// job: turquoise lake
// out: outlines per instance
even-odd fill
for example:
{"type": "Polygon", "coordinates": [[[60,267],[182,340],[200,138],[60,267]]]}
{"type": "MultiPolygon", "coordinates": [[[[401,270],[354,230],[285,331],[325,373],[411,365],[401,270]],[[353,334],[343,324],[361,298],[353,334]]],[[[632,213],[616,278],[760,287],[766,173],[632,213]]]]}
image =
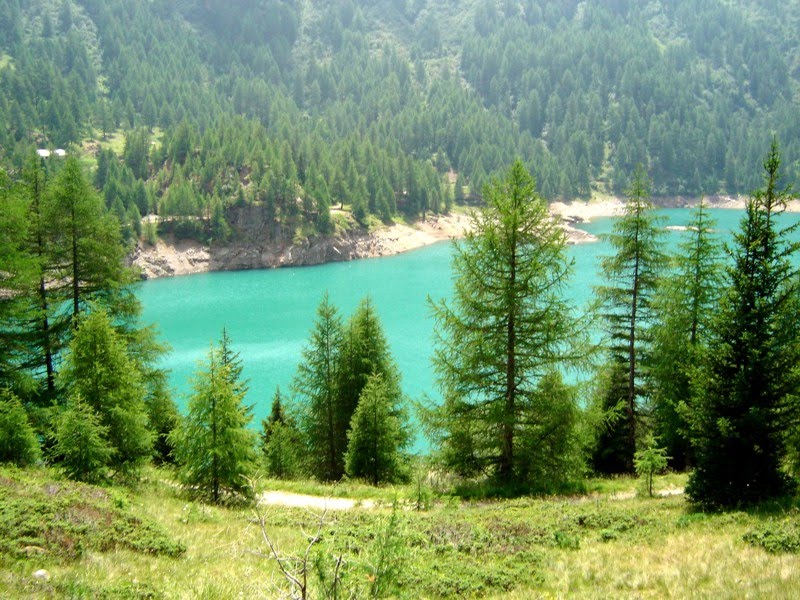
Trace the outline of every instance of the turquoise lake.
{"type": "MultiPolygon", "coordinates": [[[[316,315],[316,309],[325,290],[344,317],[348,317],[362,297],[370,295],[379,313],[391,350],[401,370],[404,393],[411,397],[438,396],[430,363],[434,325],[426,298],[449,298],[452,287],[450,264],[452,243],[442,243],[396,256],[316,266],[253,271],[219,272],[154,280],[140,283],[137,293],[143,305],[143,322],[157,324],[163,340],[172,348],[163,365],[170,370],[170,381],[179,406],[184,407],[190,375],[207,355],[210,343],[220,339],[223,326],[227,329],[235,350],[240,353],[250,388],[245,402],[254,406],[255,424],[267,415],[276,386],[286,395],[316,315]]],[[[592,297],[592,287],[598,283],[598,260],[611,252],[606,242],[569,246],[575,265],[570,294],[581,307],[592,297]]],[[[726,240],[737,227],[742,211],[717,209],[712,211],[721,237],[726,240]]],[[[684,209],[661,210],[666,226],[687,225],[691,211],[684,209]]],[[[583,225],[583,229],[596,234],[610,231],[613,219],[600,219],[583,225]]],[[[685,233],[668,229],[664,235],[668,245],[676,244],[685,233]]]]}

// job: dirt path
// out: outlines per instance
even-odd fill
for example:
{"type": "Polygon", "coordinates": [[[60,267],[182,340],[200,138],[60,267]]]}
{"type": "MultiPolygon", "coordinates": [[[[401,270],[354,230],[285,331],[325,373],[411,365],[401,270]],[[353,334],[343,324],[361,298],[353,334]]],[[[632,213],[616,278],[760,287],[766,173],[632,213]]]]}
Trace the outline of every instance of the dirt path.
{"type": "MultiPolygon", "coordinates": [[[[338,511],[358,509],[370,510],[377,508],[378,504],[373,500],[357,500],[339,497],[325,497],[278,491],[266,491],[259,498],[259,506],[277,506],[299,508],[304,508],[321,511],[338,511]]],[[[638,495],[636,491],[627,491],[598,496],[592,495],[574,497],[574,502],[584,502],[604,498],[614,501],[621,501],[633,499],[638,495]]],[[[655,491],[655,496],[665,498],[684,494],[684,488],[672,487],[655,491]]]]}
{"type": "Polygon", "coordinates": [[[334,497],[326,497],[316,496],[279,491],[266,491],[259,498],[259,505],[266,506],[280,506],[289,507],[306,508],[323,511],[328,510],[336,511],[343,510],[349,510],[357,508],[364,509],[373,509],[377,506],[375,501],[371,500],[356,500],[348,498],[334,497]]]}

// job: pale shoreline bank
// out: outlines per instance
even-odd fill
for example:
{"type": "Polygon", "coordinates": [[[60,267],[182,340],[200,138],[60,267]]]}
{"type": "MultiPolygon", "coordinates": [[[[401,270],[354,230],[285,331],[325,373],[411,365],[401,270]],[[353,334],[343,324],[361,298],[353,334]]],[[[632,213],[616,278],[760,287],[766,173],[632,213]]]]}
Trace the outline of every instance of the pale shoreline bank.
{"type": "MultiPolygon", "coordinates": [[[[238,246],[216,249],[195,241],[182,240],[170,244],[160,239],[155,246],[137,247],[131,258],[132,265],[140,268],[144,279],[203,273],[211,271],[268,268],[322,264],[330,262],[389,256],[421,248],[443,241],[463,238],[472,223],[469,214],[453,213],[448,215],[434,215],[412,225],[396,224],[380,228],[370,233],[361,232],[338,238],[322,238],[315,241],[278,247],[270,246],[259,248],[238,246]]],[[[596,241],[596,237],[580,229],[580,224],[594,219],[617,216],[623,212],[624,198],[606,198],[587,201],[554,202],[549,205],[552,214],[560,218],[569,244],[590,243],[596,241]]],[[[704,199],[711,208],[744,209],[746,199],[715,196],[704,199]]],[[[655,204],[663,208],[696,206],[699,201],[680,199],[656,199],[655,204]]],[[[800,201],[792,201],[786,210],[800,213],[800,201]]]]}

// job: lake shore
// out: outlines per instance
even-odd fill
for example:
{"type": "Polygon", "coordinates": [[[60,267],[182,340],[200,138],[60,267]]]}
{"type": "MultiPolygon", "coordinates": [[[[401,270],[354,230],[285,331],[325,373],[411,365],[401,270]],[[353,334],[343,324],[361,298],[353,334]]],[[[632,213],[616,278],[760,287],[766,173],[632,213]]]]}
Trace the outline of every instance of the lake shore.
{"type": "MultiPolygon", "coordinates": [[[[614,197],[610,198],[594,199],[587,201],[554,202],[549,205],[552,213],[573,224],[592,221],[593,219],[617,216],[623,213],[626,199],[614,197]]],[[[747,197],[709,196],[703,199],[710,208],[717,208],[743,210],[747,201],[747,197]]],[[[668,197],[666,198],[652,198],[654,205],[659,208],[691,208],[699,205],[701,199],[691,198],[693,199],[668,197]]],[[[800,212],[800,200],[793,200],[787,204],[787,212],[800,212]]]]}
{"type": "Polygon", "coordinates": [[[161,239],[154,245],[139,244],[130,256],[130,264],[140,270],[142,278],[146,279],[202,273],[212,271],[304,266],[359,259],[391,256],[447,240],[463,238],[471,223],[469,216],[460,212],[448,215],[433,215],[412,225],[398,223],[378,228],[370,232],[363,230],[349,231],[340,235],[308,239],[295,243],[273,244],[232,244],[224,246],[213,246],[193,240],[178,240],[168,237],[161,239]]]}
{"type": "MultiPolygon", "coordinates": [[[[143,279],[203,273],[211,271],[255,269],[313,265],[341,261],[389,256],[417,249],[443,241],[463,238],[472,225],[470,216],[465,213],[452,213],[448,215],[432,215],[414,224],[397,223],[368,232],[363,230],[348,232],[337,236],[316,238],[289,244],[235,244],[217,247],[190,240],[160,239],[155,246],[138,245],[130,257],[131,264],[140,270],[143,279]]],[[[625,201],[621,198],[604,198],[587,201],[555,202],[550,204],[551,213],[560,219],[570,244],[590,243],[597,241],[596,237],[580,229],[580,224],[594,219],[617,216],[623,212],[625,201]]],[[[747,198],[739,197],[712,196],[704,200],[713,208],[743,209],[747,198]]],[[[653,203],[662,208],[687,208],[698,205],[699,200],[679,198],[656,198],[653,203]]],[[[800,201],[792,201],[786,210],[800,213],[800,201]]]]}

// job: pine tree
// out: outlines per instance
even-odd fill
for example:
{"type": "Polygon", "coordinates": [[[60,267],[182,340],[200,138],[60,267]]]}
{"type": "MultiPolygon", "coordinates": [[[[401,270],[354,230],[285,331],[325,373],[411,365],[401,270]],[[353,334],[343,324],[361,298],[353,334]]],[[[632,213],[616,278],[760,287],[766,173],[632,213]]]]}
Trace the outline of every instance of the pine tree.
{"type": "Polygon", "coordinates": [[[337,480],[344,472],[343,456],[346,446],[346,433],[349,426],[348,416],[342,414],[339,409],[338,384],[342,349],[344,340],[341,319],[335,306],[331,304],[329,297],[326,292],[317,309],[317,319],[311,334],[309,344],[302,350],[302,358],[291,386],[297,397],[300,414],[300,427],[308,447],[309,468],[313,475],[324,480],[337,480]]]}
{"type": "Polygon", "coordinates": [[[153,436],[147,425],[148,421],[145,405],[145,389],[142,383],[141,374],[128,354],[124,338],[113,329],[108,314],[101,309],[96,309],[83,317],[70,344],[64,367],[59,375],[59,381],[70,396],[80,396],[82,402],[94,411],[106,432],[106,441],[113,451],[109,465],[125,474],[135,474],[144,462],[150,458],[153,446],[153,436]]]}
{"type": "Polygon", "coordinates": [[[243,405],[242,384],[232,376],[232,363],[223,363],[223,350],[212,345],[206,362],[196,374],[193,381],[193,392],[189,399],[187,414],[180,424],[169,436],[179,468],[179,476],[184,485],[191,493],[208,498],[215,503],[220,503],[227,493],[249,496],[253,493],[248,477],[252,474],[255,464],[255,434],[247,428],[252,418],[249,408],[243,405]]]}
{"type": "Polygon", "coordinates": [[[281,479],[290,479],[296,477],[301,471],[302,444],[300,438],[300,433],[293,420],[284,410],[280,389],[277,387],[273,400],[269,418],[262,421],[262,428],[261,447],[269,476],[281,479]]]}
{"type": "Polygon", "coordinates": [[[336,388],[339,418],[346,426],[341,439],[343,452],[347,445],[347,431],[363,390],[372,375],[381,375],[386,385],[399,389],[400,385],[399,371],[390,352],[389,347],[373,302],[369,297],[364,297],[348,321],[344,334],[343,345],[336,388]]]}
{"type": "Polygon", "coordinates": [[[790,482],[782,469],[788,436],[795,430],[799,413],[797,391],[800,387],[800,285],[798,269],[789,261],[800,246],[787,237],[799,227],[796,223],[781,229],[779,217],[791,195],[790,189],[779,188],[781,158],[775,140],[764,162],[764,186],[749,198],[740,231],[734,234],[734,245],[729,251],[731,262],[726,268],[725,281],[727,285],[711,327],[710,339],[701,374],[696,381],[696,394],[690,409],[691,440],[697,462],[686,489],[691,500],[704,507],[719,508],[740,506],[782,495],[791,490],[790,482]]]}
{"type": "Polygon", "coordinates": [[[624,212],[616,221],[608,239],[616,252],[602,260],[603,277],[608,283],[598,289],[608,333],[611,368],[608,373],[624,377],[624,381],[613,383],[608,389],[613,395],[601,398],[602,408],[607,411],[622,407],[623,417],[613,425],[624,429],[624,437],[608,429],[601,433],[597,453],[594,460],[595,468],[603,472],[632,472],[644,395],[644,360],[650,344],[649,330],[654,320],[653,299],[665,261],[661,248],[661,230],[648,197],[648,181],[643,169],[640,165],[632,176],[624,212]],[[607,452],[606,445],[612,439],[626,442],[613,453],[607,452]]]}
{"type": "Polygon", "coordinates": [[[380,374],[370,376],[360,396],[358,404],[352,418],[345,461],[348,477],[364,479],[374,485],[385,482],[397,482],[406,477],[407,457],[402,453],[409,441],[406,416],[401,407],[401,400],[398,389],[393,384],[384,381],[380,374]]]}
{"type": "Polygon", "coordinates": [[[80,398],[80,394],[76,393],[70,397],[65,408],[57,417],[53,433],[53,445],[50,453],[69,478],[89,482],[102,480],[115,450],[107,443],[108,427],[102,425],[96,412],[80,398]]]}
{"type": "Polygon", "coordinates": [[[571,270],[563,231],[549,214],[545,201],[535,193],[535,180],[517,160],[503,179],[483,188],[488,207],[473,216],[473,231],[456,245],[453,267],[456,276],[453,306],[443,301],[433,305],[438,328],[434,364],[444,400],[441,410],[432,416],[434,428],[441,434],[446,464],[463,474],[490,473],[500,485],[547,487],[547,481],[530,481],[539,470],[547,450],[524,444],[532,438],[520,431],[549,420],[548,408],[539,402],[540,387],[549,372],[576,362],[582,351],[576,351],[581,329],[569,302],[562,296],[571,270]]]}
{"type": "Polygon", "coordinates": [[[0,391],[0,462],[11,462],[20,466],[25,466],[33,464],[40,458],[41,453],[38,439],[30,423],[25,409],[17,396],[7,389],[0,391]]]}
{"type": "Polygon", "coordinates": [[[715,234],[715,221],[709,214],[707,206],[703,202],[693,211],[688,230],[672,261],[676,268],[675,272],[661,282],[655,302],[657,321],[653,328],[653,346],[649,372],[652,388],[654,431],[669,456],[673,468],[686,468],[690,459],[689,443],[685,433],[686,425],[679,413],[679,405],[690,402],[692,373],[708,342],[708,330],[719,300],[721,284],[722,248],[715,234]]]}

